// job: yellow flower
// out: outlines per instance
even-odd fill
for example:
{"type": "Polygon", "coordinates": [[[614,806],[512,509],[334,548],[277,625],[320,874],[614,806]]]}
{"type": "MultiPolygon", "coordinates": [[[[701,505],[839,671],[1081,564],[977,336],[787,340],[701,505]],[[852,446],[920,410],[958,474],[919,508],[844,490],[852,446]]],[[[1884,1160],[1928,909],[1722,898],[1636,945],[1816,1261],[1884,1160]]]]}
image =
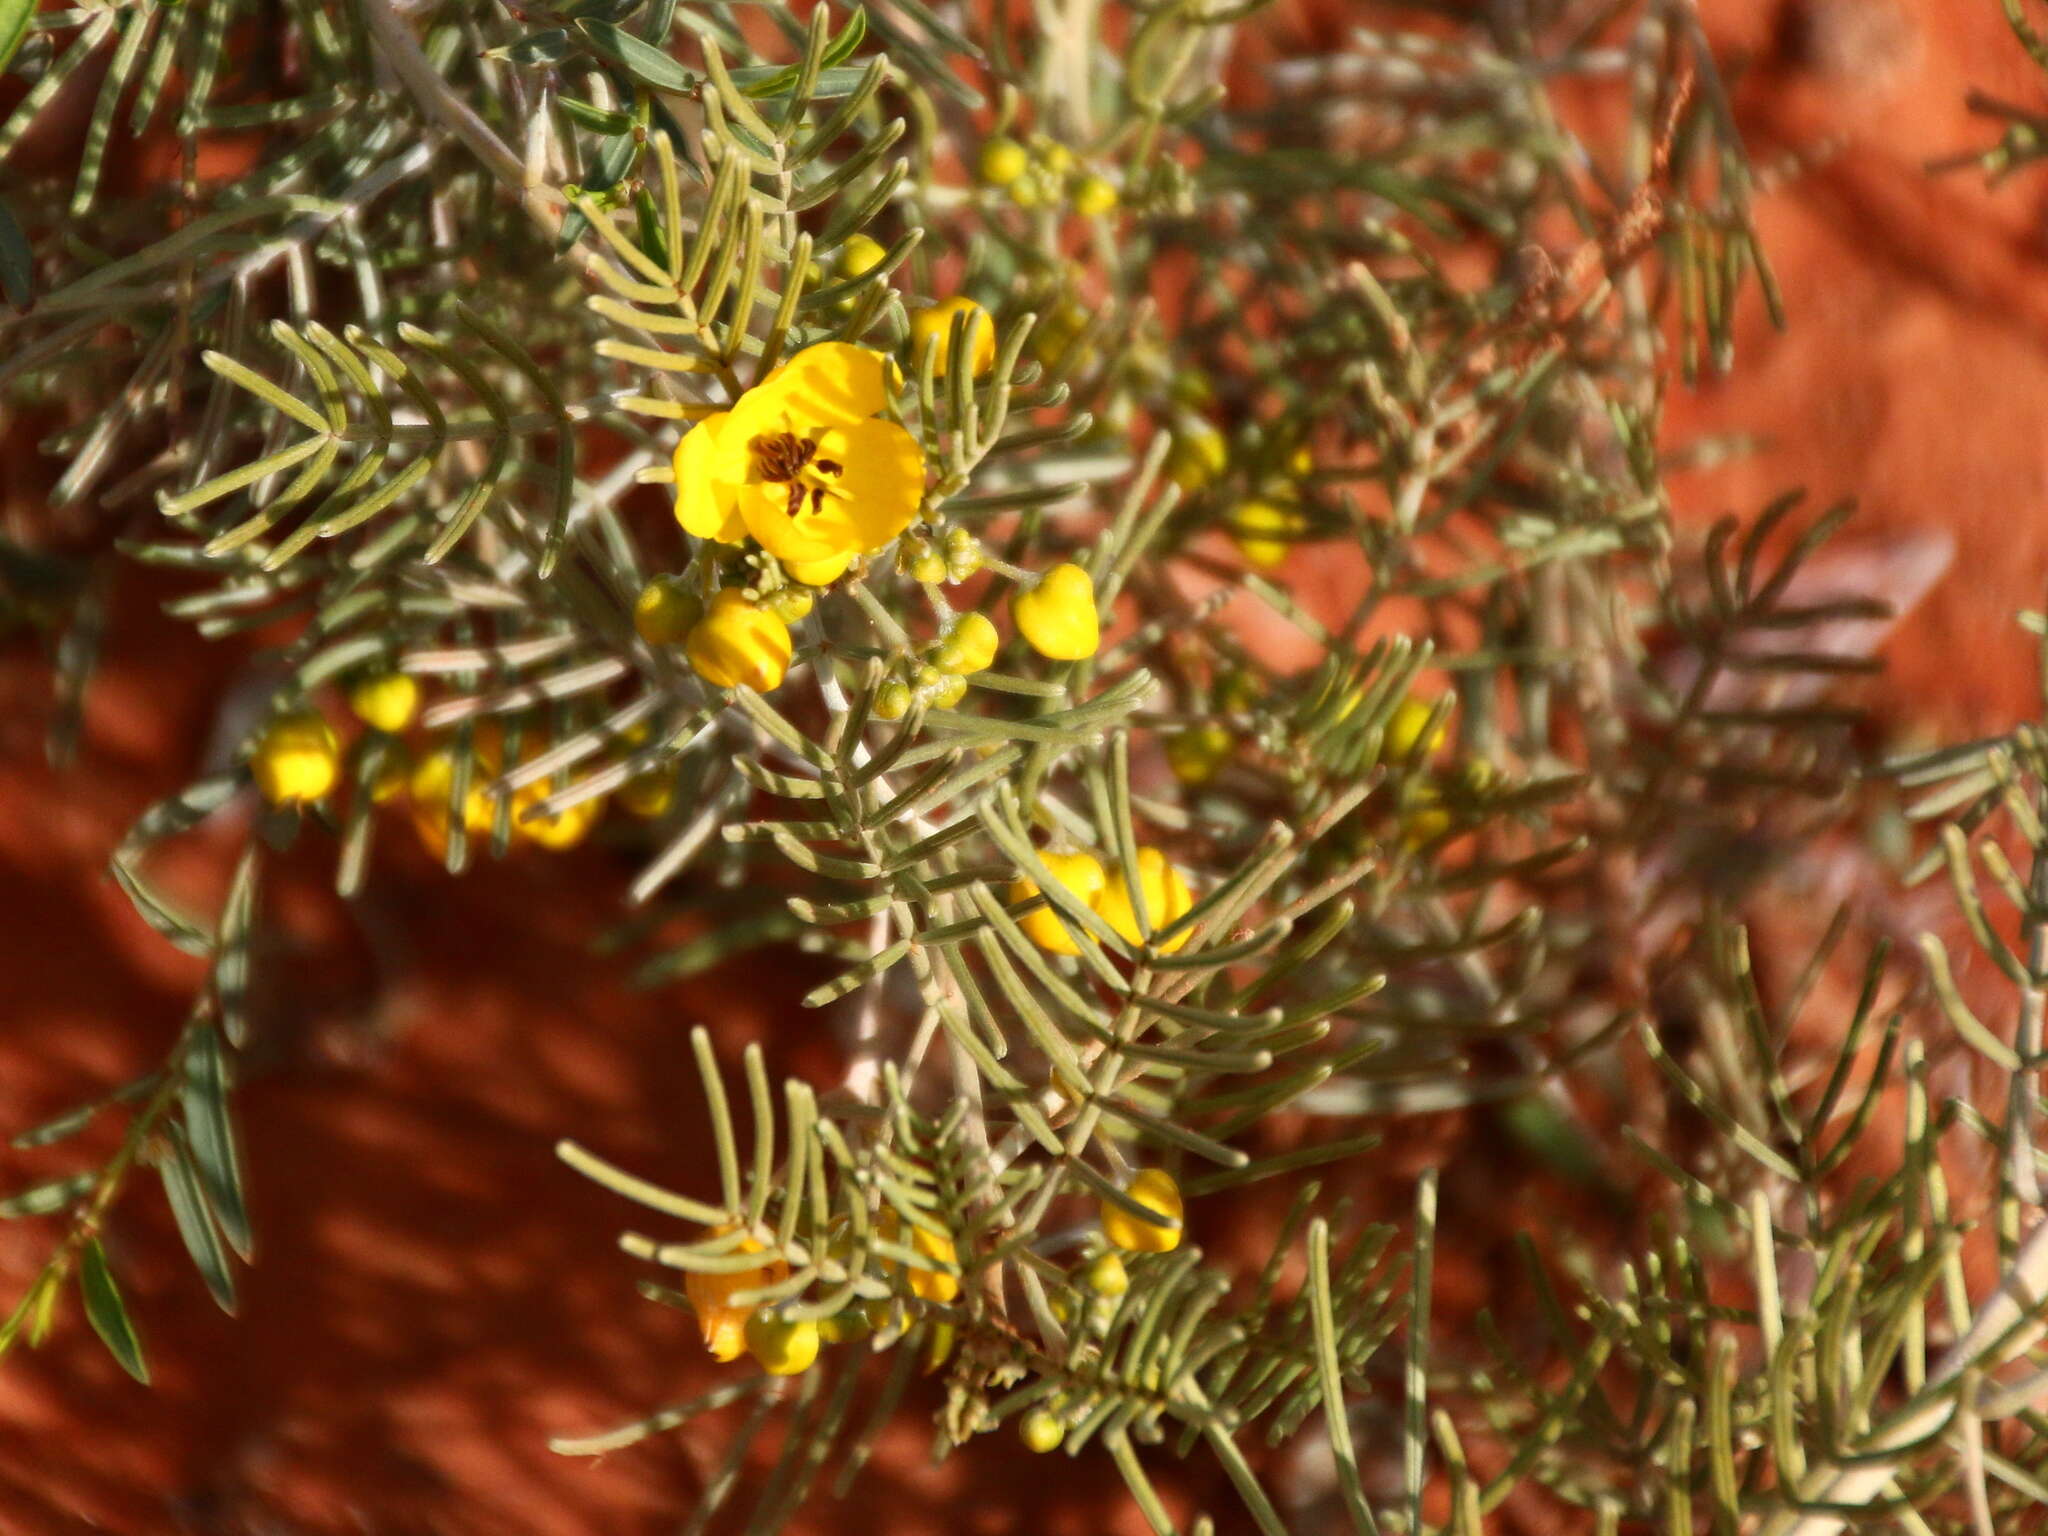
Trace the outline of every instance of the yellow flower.
{"type": "Polygon", "coordinates": [[[631,814],[646,819],[657,819],[667,814],[674,802],[676,778],[673,770],[651,769],[632,776],[618,790],[618,800],[631,814]]]}
{"type": "Polygon", "coordinates": [[[1222,433],[1213,425],[1198,417],[1186,417],[1177,423],[1165,466],[1168,477],[1185,492],[1192,494],[1203,489],[1221,477],[1228,464],[1228,446],[1222,433]]]}
{"type": "MultiPolygon", "coordinates": [[[[1136,867],[1147,921],[1153,934],[1175,922],[1193,907],[1193,896],[1187,884],[1158,849],[1141,847],[1136,852],[1136,867]]],[[[1144,943],[1134,902],[1120,865],[1109,868],[1106,885],[1093,902],[1094,909],[1118,935],[1133,944],[1144,943]]],[[[1158,947],[1169,954],[1184,946],[1190,935],[1184,931],[1158,947]]]]}
{"type": "Polygon", "coordinates": [[[1414,698],[1404,698],[1394,711],[1385,729],[1383,755],[1390,760],[1404,761],[1417,756],[1430,756],[1442,747],[1448,733],[1448,716],[1430,728],[1435,706],[1431,702],[1414,698]]]}
{"type": "Polygon", "coordinates": [[[1017,593],[1012,600],[1012,613],[1025,640],[1042,655],[1055,660],[1080,660],[1094,655],[1101,640],[1092,579],[1084,569],[1074,563],[1062,563],[1045,572],[1036,584],[1017,593]]]}
{"type": "MultiPolygon", "coordinates": [[[[422,843],[436,859],[445,858],[450,826],[450,796],[456,770],[453,753],[443,748],[422,758],[412,771],[408,786],[411,818],[422,843]]],[[[480,733],[473,746],[477,761],[473,763],[462,811],[463,826],[472,837],[490,833],[495,821],[495,803],[484,787],[498,770],[499,755],[495,739],[480,733]]]]}
{"type": "MultiPolygon", "coordinates": [[[[1102,864],[1094,855],[1085,851],[1065,852],[1042,852],[1039,857],[1051,878],[1085,905],[1093,906],[1107,880],[1102,864]]],[[[1076,955],[1080,950],[1060,914],[1048,904],[1019,919],[1021,928],[1030,939],[1044,949],[1055,954],[1076,955]]],[[[1013,906],[1040,896],[1040,887],[1030,878],[1020,878],[1010,885],[1006,898],[1013,906]]]]}
{"type": "Polygon", "coordinates": [[[806,585],[822,587],[829,585],[845,572],[855,557],[854,551],[849,550],[839,555],[816,561],[783,561],[783,568],[792,578],[806,585]]]}
{"type": "Polygon", "coordinates": [[[403,730],[411,721],[418,708],[420,690],[416,678],[395,670],[362,677],[350,688],[349,699],[351,710],[366,724],[380,731],[393,734],[403,730]]]}
{"type": "Polygon", "coordinates": [[[913,520],[923,500],[924,454],[914,438],[899,424],[876,417],[888,401],[882,354],[845,343],[826,342],[805,349],[740,397],[731,410],[708,417],[684,435],[674,455],[677,519],[695,537],[737,544],[749,534],[809,585],[830,565],[883,548],[913,520]]]}
{"type": "Polygon", "coordinates": [[[260,792],[274,805],[291,805],[319,799],[331,789],[339,776],[341,746],[334,730],[319,713],[309,710],[279,716],[266,727],[248,763],[260,792]]]}
{"type": "Polygon", "coordinates": [[[1230,531],[1237,548],[1255,567],[1273,569],[1284,561],[1308,526],[1307,518],[1299,509],[1256,498],[1241,505],[1231,520],[1230,531]]]}
{"type": "Polygon", "coordinates": [[[963,677],[986,669],[993,661],[998,648],[999,640],[995,627],[986,616],[978,612],[968,612],[958,617],[946,633],[935,654],[934,664],[943,672],[963,677]]]}
{"type": "Polygon", "coordinates": [[[1082,177],[1074,185],[1071,196],[1075,211],[1086,217],[1104,215],[1114,210],[1120,201],[1116,186],[1103,177],[1091,174],[1082,177]]]}
{"type": "Polygon", "coordinates": [[[1046,1409],[1036,1408],[1024,1415],[1019,1424],[1019,1434],[1026,1447],[1034,1453],[1043,1454],[1051,1452],[1061,1444],[1066,1436],[1058,1417],[1046,1409]]]}
{"type": "Polygon", "coordinates": [[[703,613],[703,601],[686,583],[671,574],[654,578],[643,588],[635,603],[634,620],[636,632],[648,645],[661,646],[681,643],[703,613]]]}
{"type": "Polygon", "coordinates": [[[847,238],[840,248],[837,257],[837,266],[842,277],[849,278],[861,276],[876,267],[887,255],[887,248],[871,237],[864,234],[856,233],[847,238]]]}
{"type": "Polygon", "coordinates": [[[1115,1298],[1125,1294],[1129,1286],[1128,1272],[1119,1254],[1112,1248],[1098,1255],[1087,1267],[1084,1277],[1087,1288],[1101,1296],[1115,1298]]]}
{"type": "Polygon", "coordinates": [[[685,652],[692,668],[707,682],[718,688],[746,686],[765,693],[781,685],[793,651],[788,628],[780,619],[748,600],[740,588],[726,587],[715,594],[708,612],[688,633],[685,652]]]}
{"type": "MultiPolygon", "coordinates": [[[[687,1272],[684,1281],[684,1292],[697,1316],[705,1345],[714,1358],[722,1362],[734,1360],[747,1348],[747,1323],[755,1307],[734,1305],[732,1297],[739,1292],[766,1288],[788,1278],[788,1265],[778,1257],[757,1267],[722,1273],[687,1272]]],[[[763,1244],[748,1236],[733,1251],[743,1255],[763,1252],[763,1244]]],[[[734,1229],[722,1225],[709,1235],[720,1236],[734,1229]]]]}
{"type": "MultiPolygon", "coordinates": [[[[959,1277],[947,1269],[905,1266],[908,1283],[913,1293],[923,1299],[942,1303],[951,1302],[959,1295],[959,1277]]],[[[957,1265],[957,1249],[950,1236],[932,1233],[919,1226],[911,1225],[909,1247],[920,1257],[936,1264],[957,1265]]],[[[898,1242],[902,1224],[894,1208],[885,1208],[879,1219],[880,1234],[885,1241],[898,1242]]]]}
{"type": "Polygon", "coordinates": [[[563,851],[581,842],[600,819],[603,807],[603,796],[592,796],[549,815],[532,816],[525,813],[548,796],[552,788],[544,783],[534,783],[516,792],[513,798],[512,825],[514,832],[541,846],[554,851],[563,851]]]}
{"type": "Polygon", "coordinates": [[[1170,768],[1178,779],[1191,786],[1205,783],[1213,777],[1230,755],[1235,743],[1231,733],[1223,724],[1212,721],[1176,732],[1167,738],[1165,749],[1170,768]]]}
{"type": "Polygon", "coordinates": [[[1146,1168],[1136,1173],[1125,1192],[1133,1202],[1163,1218],[1163,1223],[1148,1222],[1105,1198],[1098,1207],[1106,1237],[1116,1246],[1132,1252],[1168,1252],[1177,1247],[1182,1234],[1178,1224],[1183,1213],[1183,1201],[1177,1182],[1161,1168],[1146,1168]]]}
{"type": "Polygon", "coordinates": [[[1024,147],[1012,138],[998,137],[988,141],[981,150],[978,161],[978,171],[982,180],[991,186],[1006,187],[1017,181],[1030,167],[1030,157],[1024,147]]]}
{"type": "Polygon", "coordinates": [[[386,749],[369,786],[369,795],[373,804],[382,805],[392,802],[405,793],[411,770],[408,754],[402,742],[386,743],[386,749]]]}
{"type": "Polygon", "coordinates": [[[928,340],[935,340],[937,351],[935,374],[940,378],[946,376],[952,361],[950,341],[951,326],[955,315],[965,315],[965,338],[972,374],[978,378],[990,370],[996,359],[996,340],[994,323],[984,308],[973,300],[962,296],[955,296],[918,311],[911,317],[910,336],[913,358],[920,356],[928,340]]]}
{"type": "Polygon", "coordinates": [[[800,1374],[814,1364],[820,1349],[821,1337],[818,1323],[812,1320],[787,1320],[757,1311],[744,1322],[743,1331],[746,1348],[770,1375],[785,1376],[800,1374]]]}

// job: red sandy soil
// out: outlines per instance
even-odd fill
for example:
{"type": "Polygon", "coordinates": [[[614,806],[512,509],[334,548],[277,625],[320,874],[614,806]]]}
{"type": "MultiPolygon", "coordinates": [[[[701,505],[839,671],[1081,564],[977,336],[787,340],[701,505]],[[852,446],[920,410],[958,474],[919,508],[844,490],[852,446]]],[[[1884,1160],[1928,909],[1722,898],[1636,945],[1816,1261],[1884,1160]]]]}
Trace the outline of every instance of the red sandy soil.
{"type": "MultiPolygon", "coordinates": [[[[46,1348],[0,1366],[0,1530],[630,1533],[675,1529],[716,1464],[716,1445],[670,1435],[590,1463],[550,1455],[547,1436],[593,1432],[691,1394],[713,1379],[685,1317],[639,1300],[614,1235],[636,1215],[561,1168],[550,1147],[565,1132],[656,1178],[692,1186],[709,1160],[688,1129],[696,1090],[684,1035],[709,1021],[727,1058],[758,1037],[781,1070],[828,1069],[826,1026],[778,1008],[788,985],[755,981],[744,962],[692,985],[635,993],[587,946],[616,915],[614,857],[598,845],[564,858],[523,858],[492,883],[440,881],[397,839],[355,913],[324,896],[319,849],[287,858],[267,897],[286,934],[260,961],[266,1051],[238,1100],[259,1250],[232,1321],[210,1307],[153,1192],[124,1204],[108,1238],[157,1377],[152,1390],[128,1382],[70,1309],[46,1348]]],[[[1864,503],[1856,534],[1874,548],[1942,528],[1956,541],[1953,570],[1894,636],[1882,709],[1904,737],[1989,730],[2031,712],[2029,647],[2009,615],[2042,602],[2048,571],[2048,171],[1988,193],[1972,173],[1930,180],[1922,162],[1991,137],[1961,104],[1969,86],[2026,104],[2043,93],[1990,0],[1702,0],[1717,47],[1746,61],[1734,91],[1758,159],[1779,167],[1760,216],[1794,323],[1782,336],[1747,318],[1736,379],[1675,400],[1672,441],[1735,433],[1764,439],[1763,451],[1680,481],[1689,514],[1753,510],[1789,483],[1864,503]]],[[[130,571],[89,704],[81,769],[59,776],[42,765],[47,675],[24,648],[0,654],[0,966],[12,989],[0,1056],[0,1128],[21,1128],[155,1063],[181,1021],[194,972],[144,927],[100,871],[128,820],[198,768],[226,658],[155,612],[160,591],[130,571]]],[[[1089,1534],[1140,1529],[1101,1457],[1049,1479],[1000,1445],[929,1468],[913,1418],[893,1430],[853,1500],[814,1504],[802,1529],[1089,1534]]],[[[47,1251],[51,1229],[32,1222],[0,1226],[0,1302],[11,1303],[47,1251]]],[[[164,880],[197,900],[217,895],[219,850],[202,839],[166,858],[164,880]]],[[[16,1188],[106,1144],[89,1136],[64,1155],[0,1153],[0,1188],[16,1188]]],[[[1485,1273],[1444,1273],[1447,1293],[1477,1299],[1485,1273]]]]}

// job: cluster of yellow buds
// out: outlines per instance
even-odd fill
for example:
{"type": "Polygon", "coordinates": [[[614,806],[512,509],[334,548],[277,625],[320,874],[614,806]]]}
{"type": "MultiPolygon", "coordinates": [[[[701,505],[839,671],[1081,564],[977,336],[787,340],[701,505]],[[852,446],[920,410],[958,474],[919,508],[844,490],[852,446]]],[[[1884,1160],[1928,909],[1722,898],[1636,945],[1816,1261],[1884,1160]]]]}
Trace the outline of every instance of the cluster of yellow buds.
{"type": "MultiPolygon", "coordinates": [[[[298,806],[322,800],[340,779],[343,754],[342,739],[325,716],[309,704],[274,717],[259,734],[247,762],[258,791],[273,805],[298,806]]],[[[347,689],[347,700],[353,714],[373,731],[392,738],[410,726],[421,702],[418,680],[398,670],[377,670],[360,675],[347,689]]],[[[372,787],[373,797],[381,801],[392,797],[388,776],[372,787]]]]}
{"type": "Polygon", "coordinates": [[[1114,212],[1121,200],[1117,185],[1099,172],[1081,165],[1069,147],[1042,134],[1033,134],[1023,142],[1008,136],[995,136],[983,146],[977,168],[981,182],[1004,193],[1020,208],[1034,208],[1052,205],[1064,191],[1068,207],[1084,217],[1099,217],[1114,212]]]}
{"type": "Polygon", "coordinates": [[[978,540],[963,527],[956,526],[947,530],[942,540],[936,542],[920,533],[906,535],[898,544],[897,570],[922,583],[936,585],[960,582],[979,571],[985,562],[978,540]]]}
{"type": "Polygon", "coordinates": [[[1302,504],[1300,483],[1314,472],[1314,457],[1307,446],[1299,443],[1289,449],[1284,438],[1262,456],[1268,464],[1265,473],[1255,476],[1262,490],[1238,505],[1229,516],[1227,528],[1234,543],[1250,564],[1259,569],[1272,569],[1282,564],[1293,548],[1310,534],[1313,524],[1302,504]]]}
{"type": "MultiPolygon", "coordinates": [[[[1133,945],[1146,943],[1146,930],[1156,933],[1181,919],[1195,905],[1191,888],[1160,850],[1141,846],[1135,854],[1138,891],[1132,890],[1120,864],[1109,867],[1086,850],[1042,852],[1039,859],[1052,879],[1078,902],[1098,915],[1121,938],[1133,945]],[[1144,925],[1139,921],[1142,902],[1144,925]]],[[[1078,955],[1079,945],[1057,911],[1049,903],[1025,915],[1019,922],[1025,934],[1048,953],[1078,955]]],[[[1006,897],[1013,906],[1042,896],[1036,881],[1024,876],[1011,883],[1006,897]]],[[[1158,946],[1165,953],[1177,952],[1190,936],[1182,931],[1158,946]]]]}
{"type": "MultiPolygon", "coordinates": [[[[543,780],[523,786],[511,795],[508,816],[510,829],[516,837],[551,851],[563,851],[582,843],[603,815],[604,796],[590,796],[552,813],[534,815],[534,809],[561,785],[543,780]]],[[[407,781],[410,819],[422,843],[435,858],[445,857],[452,819],[450,802],[457,762],[452,750],[443,746],[425,754],[412,769],[407,781]]],[[[502,770],[502,747],[495,731],[477,731],[470,745],[475,761],[460,812],[464,829],[471,837],[490,834],[496,821],[497,801],[487,789],[487,780],[502,770]]]]}
{"type": "Polygon", "coordinates": [[[809,613],[814,599],[803,586],[785,585],[757,597],[742,587],[721,587],[708,604],[676,576],[660,576],[646,584],[635,603],[635,631],[651,646],[681,646],[692,669],[714,688],[750,687],[759,692],[768,692],[782,683],[794,650],[789,627],[809,613]]]}

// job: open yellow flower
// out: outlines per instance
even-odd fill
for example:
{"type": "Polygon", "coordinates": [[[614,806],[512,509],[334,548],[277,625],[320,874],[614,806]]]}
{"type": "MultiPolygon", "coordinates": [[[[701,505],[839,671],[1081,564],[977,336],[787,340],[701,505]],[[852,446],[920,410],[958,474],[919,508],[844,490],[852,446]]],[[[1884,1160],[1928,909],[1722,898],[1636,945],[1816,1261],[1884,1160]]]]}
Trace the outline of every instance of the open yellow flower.
{"type": "Polygon", "coordinates": [[[737,544],[750,535],[803,579],[885,546],[916,517],[924,492],[924,459],[918,443],[900,424],[877,418],[887,401],[884,356],[851,344],[830,342],[808,347],[743,394],[731,410],[708,417],[685,434],[675,453],[676,517],[686,531],[697,537],[737,544]]]}

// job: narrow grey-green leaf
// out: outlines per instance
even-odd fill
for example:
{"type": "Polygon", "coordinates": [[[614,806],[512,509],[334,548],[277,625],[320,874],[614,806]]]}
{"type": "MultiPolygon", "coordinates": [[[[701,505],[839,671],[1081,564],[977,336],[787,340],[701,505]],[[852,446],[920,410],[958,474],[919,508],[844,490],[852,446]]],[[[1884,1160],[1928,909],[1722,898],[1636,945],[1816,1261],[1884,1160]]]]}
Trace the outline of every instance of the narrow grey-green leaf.
{"type": "Polygon", "coordinates": [[[613,23],[594,19],[583,19],[576,23],[577,29],[592,47],[624,68],[642,83],[653,89],[686,95],[695,88],[696,80],[679,62],[663,50],[646,42],[613,23]]]}
{"type": "MultiPolygon", "coordinates": [[[[0,293],[15,309],[27,309],[34,296],[34,273],[32,252],[22,228],[4,199],[0,199],[0,293]]],[[[0,0],[0,7],[4,7],[10,0],[0,0]]]]}
{"type": "Polygon", "coordinates": [[[81,1253],[78,1276],[79,1288],[88,1317],[93,1327],[115,1358],[132,1377],[146,1385],[150,1379],[137,1334],[127,1313],[99,1240],[95,1238],[88,1239],[81,1253]]]}
{"type": "Polygon", "coordinates": [[[202,1024],[185,1058],[182,1094],[183,1115],[201,1185],[229,1243],[245,1260],[251,1256],[252,1242],[228,1106],[228,1076],[224,1050],[219,1033],[211,1024],[202,1024]]]}
{"type": "Polygon", "coordinates": [[[185,1246],[222,1311],[233,1314],[236,1309],[236,1295],[230,1262],[191,1161],[183,1132],[173,1125],[167,1149],[157,1163],[167,1197],[185,1246]]]}

